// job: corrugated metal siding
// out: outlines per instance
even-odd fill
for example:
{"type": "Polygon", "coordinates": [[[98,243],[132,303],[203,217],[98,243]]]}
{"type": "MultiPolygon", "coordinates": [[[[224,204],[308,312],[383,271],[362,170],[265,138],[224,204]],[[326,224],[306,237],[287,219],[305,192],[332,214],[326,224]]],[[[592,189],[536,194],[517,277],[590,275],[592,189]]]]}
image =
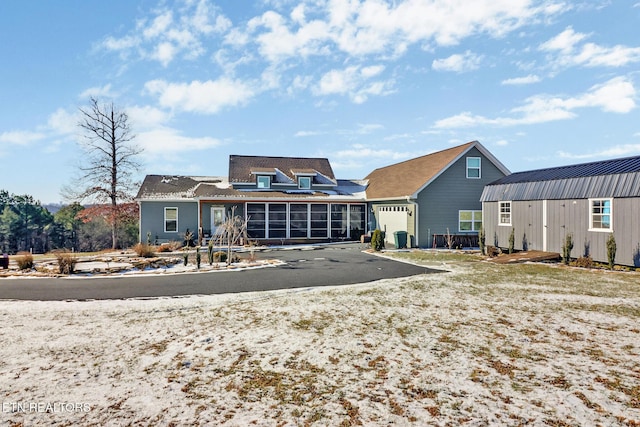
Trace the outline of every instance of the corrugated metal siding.
{"type": "Polygon", "coordinates": [[[547,181],[495,184],[489,185],[484,188],[481,198],[482,202],[494,201],[539,200],[582,199],[605,197],[623,198],[634,197],[640,197],[640,172],[623,174],[594,176],[547,181]]]}
{"type": "MultiPolygon", "coordinates": [[[[590,231],[589,199],[548,200],[547,205],[547,251],[561,253],[567,233],[572,233],[574,245],[571,255],[574,259],[588,254],[596,261],[605,263],[608,261],[606,243],[610,233],[605,231],[590,231]]],[[[483,221],[488,245],[494,245],[504,248],[508,247],[508,240],[512,227],[515,229],[516,241],[516,249],[522,249],[521,241],[526,232],[530,250],[543,250],[543,223],[542,200],[532,202],[512,202],[512,226],[498,226],[498,202],[483,202],[483,221]]],[[[612,208],[612,223],[617,246],[616,264],[640,267],[640,214],[640,198],[614,198],[612,208]]]]}

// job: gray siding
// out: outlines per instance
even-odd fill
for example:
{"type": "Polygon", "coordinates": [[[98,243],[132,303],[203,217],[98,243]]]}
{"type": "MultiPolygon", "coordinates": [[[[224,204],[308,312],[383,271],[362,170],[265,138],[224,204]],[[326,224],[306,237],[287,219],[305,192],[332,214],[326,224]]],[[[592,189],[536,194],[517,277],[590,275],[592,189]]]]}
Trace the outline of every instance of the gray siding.
{"type": "Polygon", "coordinates": [[[211,206],[221,206],[225,207],[226,212],[225,214],[227,218],[231,213],[232,206],[236,206],[235,215],[244,218],[244,203],[237,203],[227,204],[220,202],[221,203],[216,203],[202,202],[201,220],[202,226],[204,232],[209,233],[211,225],[211,206]]]}
{"type": "MultiPolygon", "coordinates": [[[[570,256],[576,258],[588,254],[597,262],[607,262],[606,242],[610,233],[601,231],[589,231],[590,226],[589,199],[568,199],[564,200],[547,200],[547,251],[561,253],[567,233],[573,234],[574,248],[570,256]]],[[[500,202],[487,202],[483,204],[484,215],[483,220],[487,238],[487,244],[493,245],[496,239],[498,247],[508,248],[508,238],[513,226],[516,239],[515,249],[523,250],[522,236],[527,232],[528,248],[532,250],[543,250],[543,201],[512,201],[512,226],[499,226],[498,207],[500,202]]],[[[616,264],[640,267],[640,220],[636,213],[640,211],[640,198],[619,198],[612,201],[612,223],[617,246],[616,264]]]]}
{"type": "Polygon", "coordinates": [[[473,148],[447,169],[429,185],[419,193],[417,201],[419,205],[419,246],[424,247],[431,247],[434,234],[445,234],[448,227],[451,234],[458,234],[458,216],[460,210],[482,210],[482,204],[480,198],[484,188],[487,184],[505,176],[498,168],[475,148],[473,148]],[[466,179],[466,157],[481,157],[481,179],[466,179]]]}
{"type": "Polygon", "coordinates": [[[174,241],[179,241],[184,240],[184,236],[187,229],[194,232],[194,237],[197,237],[198,227],[197,221],[198,217],[198,202],[158,202],[144,201],[140,203],[140,226],[141,240],[146,241],[147,233],[151,233],[151,238],[152,242],[156,239],[174,241]],[[178,231],[167,233],[164,232],[164,207],[178,207],[178,231]]]}

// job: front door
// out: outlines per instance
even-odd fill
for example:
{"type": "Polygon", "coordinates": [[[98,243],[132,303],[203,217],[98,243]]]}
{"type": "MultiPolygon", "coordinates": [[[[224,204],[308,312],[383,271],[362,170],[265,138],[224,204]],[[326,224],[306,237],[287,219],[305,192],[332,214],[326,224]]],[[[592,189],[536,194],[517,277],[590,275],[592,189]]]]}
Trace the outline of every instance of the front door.
{"type": "Polygon", "coordinates": [[[211,234],[212,236],[216,234],[216,230],[224,223],[225,219],[225,208],[218,206],[211,206],[211,234]]]}

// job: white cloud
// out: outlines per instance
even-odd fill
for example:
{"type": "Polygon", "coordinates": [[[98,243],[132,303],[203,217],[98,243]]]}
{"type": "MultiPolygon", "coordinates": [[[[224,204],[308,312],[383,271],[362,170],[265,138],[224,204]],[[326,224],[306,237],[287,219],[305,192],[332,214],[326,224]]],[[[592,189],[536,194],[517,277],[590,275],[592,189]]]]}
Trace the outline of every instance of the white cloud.
{"type": "Polygon", "coordinates": [[[551,58],[552,65],[558,68],[562,68],[575,66],[596,67],[600,66],[607,67],[619,67],[627,65],[631,63],[640,62],[640,47],[631,47],[620,45],[616,45],[612,47],[603,46],[593,43],[589,43],[579,44],[584,40],[591,36],[583,33],[576,33],[571,26],[561,33],[547,41],[539,46],[539,50],[558,55],[551,58]]]}
{"type": "Polygon", "coordinates": [[[338,159],[363,158],[378,158],[396,160],[401,160],[413,157],[415,157],[415,152],[399,152],[389,149],[374,149],[362,144],[354,144],[348,149],[337,151],[330,157],[338,159]]]}
{"type": "Polygon", "coordinates": [[[294,134],[294,137],[308,137],[321,135],[326,133],[327,132],[313,131],[299,131],[294,134]]]}
{"type": "Polygon", "coordinates": [[[530,74],[530,75],[522,77],[518,77],[514,78],[506,79],[501,82],[502,85],[523,85],[537,83],[541,81],[540,77],[539,76],[530,74]]]}
{"type": "Polygon", "coordinates": [[[221,34],[227,31],[231,26],[231,21],[223,15],[218,13],[218,9],[207,0],[193,1],[186,0],[173,7],[166,7],[155,10],[152,18],[139,20],[131,33],[119,38],[108,36],[98,47],[118,52],[125,58],[132,54],[136,54],[143,58],[157,61],[166,67],[180,54],[186,59],[193,59],[202,55],[205,51],[202,39],[213,34],[221,34]]]}
{"type": "Polygon", "coordinates": [[[113,94],[111,90],[111,84],[107,84],[100,87],[101,86],[92,87],[85,90],[78,96],[85,99],[91,97],[97,98],[102,97],[113,97],[113,94]]]}
{"type": "Polygon", "coordinates": [[[0,133],[0,142],[10,144],[24,146],[43,139],[47,136],[44,134],[39,132],[25,131],[8,131],[6,132],[0,133]]]}
{"type": "Polygon", "coordinates": [[[172,115],[160,109],[149,106],[131,106],[126,109],[131,121],[132,128],[138,130],[148,130],[157,127],[164,127],[168,123],[172,115]]]}
{"type": "Polygon", "coordinates": [[[78,132],[78,123],[80,119],[80,116],[79,112],[75,112],[71,113],[61,107],[49,116],[47,124],[48,128],[55,134],[72,135],[78,132]]]}
{"type": "Polygon", "coordinates": [[[172,128],[159,126],[152,129],[138,133],[135,140],[136,145],[144,149],[145,155],[156,156],[171,156],[176,153],[197,150],[204,150],[218,146],[223,143],[216,138],[206,137],[196,138],[198,137],[189,137],[182,135],[180,131],[172,128]]]}
{"type": "Polygon", "coordinates": [[[614,157],[622,157],[640,154],[640,144],[626,144],[622,145],[618,145],[610,147],[600,151],[584,154],[574,154],[563,151],[558,151],[557,155],[562,158],[573,159],[609,158],[614,157]]]}
{"type": "Polygon", "coordinates": [[[592,87],[586,93],[573,97],[564,97],[544,95],[538,95],[528,98],[523,106],[514,108],[511,111],[515,117],[506,117],[490,118],[465,112],[457,115],[436,121],[434,128],[456,128],[491,125],[496,126],[509,126],[533,124],[570,119],[577,116],[574,110],[582,108],[599,108],[605,112],[628,113],[636,107],[635,99],[636,93],[633,83],[624,77],[617,77],[606,82],[592,87]]]}
{"type": "MultiPolygon", "coordinates": [[[[330,0],[296,4],[287,15],[270,10],[250,20],[245,27],[231,30],[226,42],[243,45],[256,42],[259,52],[267,61],[276,62],[312,55],[332,56],[339,53],[360,58],[370,55],[396,57],[405,53],[411,45],[432,45],[449,46],[456,45],[465,38],[476,35],[487,35],[494,38],[501,37],[531,22],[561,14],[571,6],[561,3],[547,3],[541,6],[533,5],[527,0],[498,1],[490,0],[480,0],[470,3],[461,1],[454,5],[450,0],[421,1],[413,0],[394,2],[375,0],[330,0]]],[[[286,5],[279,5],[280,10],[286,5]]]]}
{"type": "Polygon", "coordinates": [[[467,50],[464,54],[455,54],[443,59],[437,59],[433,61],[432,68],[437,71],[451,71],[459,73],[470,71],[478,69],[483,58],[481,55],[477,55],[467,50]]]}
{"type": "Polygon", "coordinates": [[[393,80],[388,80],[368,81],[370,78],[378,76],[384,70],[384,66],[371,66],[367,67],[351,66],[341,70],[332,70],[324,74],[321,78],[317,86],[313,88],[314,95],[348,95],[354,103],[360,104],[366,101],[370,95],[386,95],[393,92],[393,80]]]}
{"type": "Polygon", "coordinates": [[[225,77],[212,81],[193,81],[189,83],[169,83],[163,80],[154,80],[146,83],[145,88],[151,95],[157,95],[161,106],[184,111],[210,114],[214,114],[226,107],[242,105],[250,100],[256,93],[248,84],[239,80],[235,80],[225,77]]]}

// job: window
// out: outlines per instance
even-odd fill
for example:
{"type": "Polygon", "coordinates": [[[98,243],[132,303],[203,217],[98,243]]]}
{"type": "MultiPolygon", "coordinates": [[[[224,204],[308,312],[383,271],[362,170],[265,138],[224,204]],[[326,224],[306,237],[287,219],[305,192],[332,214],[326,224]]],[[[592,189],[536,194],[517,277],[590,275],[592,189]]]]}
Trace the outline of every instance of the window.
{"type": "Polygon", "coordinates": [[[298,185],[299,189],[310,189],[311,187],[311,177],[299,177],[298,180],[298,185]]]}
{"type": "Polygon", "coordinates": [[[348,216],[348,212],[346,204],[331,204],[331,237],[335,239],[340,238],[347,238],[348,216]]]}
{"type": "Polygon", "coordinates": [[[612,209],[612,199],[590,199],[590,230],[598,230],[611,231],[612,229],[611,217],[612,209]]]}
{"type": "Polygon", "coordinates": [[[258,176],[257,179],[257,187],[260,189],[269,189],[271,186],[271,177],[269,176],[258,176]]]}
{"type": "Polygon", "coordinates": [[[164,232],[178,232],[178,207],[164,207],[164,232]]]}
{"type": "Polygon", "coordinates": [[[301,238],[308,237],[308,231],[309,227],[308,218],[309,218],[308,211],[308,204],[291,204],[289,208],[290,210],[289,215],[290,233],[290,237],[295,238],[301,238]]]}
{"type": "Polygon", "coordinates": [[[510,226],[511,224],[511,202],[500,202],[499,205],[499,225],[505,225],[510,226]]]}
{"type": "Polygon", "coordinates": [[[268,206],[268,238],[287,238],[287,205],[278,203],[279,204],[271,203],[268,206]]]}
{"type": "Polygon", "coordinates": [[[266,204],[260,204],[248,203],[247,206],[247,233],[250,238],[266,238],[266,204]]]}
{"type": "Polygon", "coordinates": [[[481,178],[481,157],[467,157],[466,162],[467,162],[466,173],[466,177],[472,179],[477,179],[481,178]]]}
{"type": "Polygon", "coordinates": [[[459,232],[478,232],[482,226],[482,211],[476,210],[467,210],[463,211],[459,211],[459,232]]]}
{"type": "Polygon", "coordinates": [[[324,238],[328,237],[328,204],[311,204],[311,238],[324,238]]]}

